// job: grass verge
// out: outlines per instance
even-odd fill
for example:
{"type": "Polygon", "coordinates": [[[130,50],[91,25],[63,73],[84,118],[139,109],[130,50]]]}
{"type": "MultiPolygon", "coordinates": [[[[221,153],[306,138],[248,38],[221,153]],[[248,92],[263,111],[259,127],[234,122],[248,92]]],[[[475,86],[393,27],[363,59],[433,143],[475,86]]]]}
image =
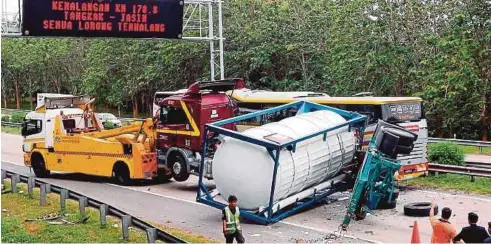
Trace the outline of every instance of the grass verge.
{"type": "Polygon", "coordinates": [[[408,181],[408,185],[427,188],[449,190],[455,190],[462,191],[466,193],[471,193],[485,195],[491,195],[491,178],[479,177],[475,177],[475,182],[471,182],[471,176],[451,174],[439,174],[438,176],[434,175],[429,175],[425,177],[421,177],[409,180],[408,181]]]}
{"type": "MultiPolygon", "coordinates": [[[[86,214],[90,216],[87,222],[82,224],[68,225],[53,225],[48,223],[48,221],[36,221],[26,222],[27,219],[34,219],[44,216],[56,215],[64,216],[63,219],[72,222],[78,221],[81,217],[78,211],[78,203],[71,200],[67,201],[66,211],[61,212],[59,206],[59,195],[50,193],[47,200],[48,206],[39,206],[39,189],[34,189],[34,199],[28,198],[26,186],[21,185],[17,188],[24,193],[14,194],[11,193],[2,194],[2,206],[1,241],[9,243],[28,242],[53,243],[69,242],[76,243],[118,243],[125,242],[122,238],[121,222],[118,218],[107,217],[107,224],[104,228],[100,226],[98,210],[90,208],[86,208],[86,214]]],[[[128,242],[146,242],[146,234],[142,231],[131,228],[128,242]]],[[[10,189],[10,185],[7,182],[6,189],[10,189]]]]}
{"type": "Polygon", "coordinates": [[[1,133],[5,133],[12,134],[20,135],[21,133],[21,128],[19,127],[2,126],[1,126],[1,133]]]}
{"type": "MultiPolygon", "coordinates": [[[[464,146],[460,145],[459,147],[463,150],[465,154],[471,154],[478,155],[480,154],[479,149],[479,147],[473,146],[464,146]]],[[[491,156],[491,148],[483,148],[482,155],[486,155],[491,156]]]]}
{"type": "MultiPolygon", "coordinates": [[[[65,211],[61,212],[59,206],[60,197],[56,194],[48,194],[48,206],[39,206],[39,188],[34,189],[34,199],[29,198],[27,194],[27,188],[23,183],[17,188],[24,193],[14,194],[10,193],[2,194],[1,203],[2,208],[1,235],[1,241],[8,243],[28,242],[45,243],[59,243],[63,242],[82,243],[120,243],[125,242],[122,238],[121,219],[108,216],[105,228],[100,226],[98,209],[86,208],[86,214],[91,217],[84,224],[66,225],[54,225],[50,224],[46,221],[38,221],[26,222],[25,219],[35,219],[39,217],[57,214],[63,216],[63,219],[71,222],[75,222],[81,218],[78,212],[78,202],[71,200],[67,201],[67,206],[65,211]]],[[[161,225],[156,226],[190,242],[214,242],[212,240],[200,235],[196,235],[176,229],[161,225]]],[[[146,243],[146,233],[130,226],[129,242],[134,243],[146,243]]],[[[10,185],[7,181],[5,188],[10,190],[10,185]]]]}
{"type": "Polygon", "coordinates": [[[220,243],[220,241],[213,239],[207,237],[202,235],[198,235],[175,228],[156,223],[152,222],[148,222],[150,223],[158,228],[187,241],[191,243],[220,243]]]}

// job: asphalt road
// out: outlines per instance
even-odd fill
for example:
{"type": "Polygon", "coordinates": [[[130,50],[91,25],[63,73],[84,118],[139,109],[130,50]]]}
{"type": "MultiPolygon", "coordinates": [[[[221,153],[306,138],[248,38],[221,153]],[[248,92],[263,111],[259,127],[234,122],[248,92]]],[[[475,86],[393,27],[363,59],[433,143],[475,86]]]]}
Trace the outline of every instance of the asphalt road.
{"type": "MultiPolygon", "coordinates": [[[[197,183],[192,183],[196,180],[180,183],[173,182],[162,185],[154,185],[142,183],[136,186],[124,187],[111,184],[108,179],[77,174],[54,174],[48,179],[43,179],[44,181],[67,188],[118,208],[132,215],[148,220],[206,236],[220,240],[224,238],[221,229],[221,212],[214,208],[195,202],[197,183]],[[165,195],[152,190],[165,188],[165,195]]],[[[265,226],[247,223],[243,223],[243,233],[247,242],[263,243],[282,242],[291,242],[296,239],[322,239],[331,232],[327,230],[317,230],[286,223],[278,223],[271,226],[265,226]]],[[[2,161],[1,168],[25,175],[35,175],[28,168],[22,165],[21,137],[2,133],[2,161]]],[[[348,242],[365,242],[354,238],[342,238],[337,241],[348,242]]]]}
{"type": "MultiPolygon", "coordinates": [[[[47,180],[54,184],[60,185],[117,207],[131,214],[145,219],[207,236],[222,241],[220,211],[216,209],[195,202],[197,181],[195,177],[191,177],[188,181],[179,183],[173,182],[158,185],[142,184],[129,187],[124,187],[113,185],[106,179],[75,174],[57,174],[47,180]]],[[[400,243],[409,242],[414,221],[418,221],[422,242],[430,242],[431,229],[427,218],[416,218],[404,216],[403,207],[405,203],[433,200],[442,207],[446,206],[454,209],[454,215],[451,220],[458,230],[466,225],[468,212],[473,211],[479,214],[481,226],[491,220],[491,212],[489,208],[491,201],[490,197],[468,195],[455,192],[442,192],[415,190],[401,192],[396,209],[390,210],[377,211],[362,221],[352,221],[346,237],[335,242],[365,242],[371,240],[382,242],[400,243]],[[363,239],[354,239],[355,236],[363,239]]],[[[347,199],[319,206],[290,217],[279,223],[269,226],[264,226],[244,223],[244,233],[247,242],[291,242],[296,239],[317,242],[338,228],[346,211],[347,199]]],[[[22,165],[21,136],[2,134],[1,139],[2,155],[2,169],[7,169],[28,175],[30,170],[22,165]]],[[[213,185],[211,181],[207,184],[213,185]]]]}
{"type": "Polygon", "coordinates": [[[468,162],[476,162],[491,163],[491,156],[481,155],[466,155],[465,161],[468,162]]]}

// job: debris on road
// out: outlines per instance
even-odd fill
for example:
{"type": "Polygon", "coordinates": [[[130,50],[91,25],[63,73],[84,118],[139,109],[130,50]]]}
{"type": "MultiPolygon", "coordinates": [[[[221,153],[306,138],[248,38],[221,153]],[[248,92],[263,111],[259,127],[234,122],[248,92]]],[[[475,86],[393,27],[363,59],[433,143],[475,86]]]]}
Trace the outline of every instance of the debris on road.
{"type": "Polygon", "coordinates": [[[43,221],[56,220],[62,217],[60,216],[56,213],[52,213],[44,216],[41,216],[35,219],[26,219],[25,222],[43,221]]]}

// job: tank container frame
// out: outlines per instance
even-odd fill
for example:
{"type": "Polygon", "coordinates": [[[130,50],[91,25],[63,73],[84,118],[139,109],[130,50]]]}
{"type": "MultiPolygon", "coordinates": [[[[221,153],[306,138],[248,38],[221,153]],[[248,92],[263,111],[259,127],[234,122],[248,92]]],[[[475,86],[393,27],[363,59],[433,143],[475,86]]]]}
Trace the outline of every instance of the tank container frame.
{"type": "MultiPolygon", "coordinates": [[[[347,126],[350,131],[357,127],[358,148],[363,144],[363,133],[366,123],[366,116],[360,114],[339,109],[306,101],[299,101],[272,108],[243,115],[205,125],[203,140],[203,148],[202,155],[207,155],[209,139],[211,139],[210,134],[227,136],[253,144],[265,147],[275,164],[270,190],[269,205],[265,209],[258,211],[251,211],[240,209],[241,216],[248,220],[265,225],[275,223],[323,200],[328,196],[336,192],[336,186],[325,192],[319,193],[314,191],[313,195],[297,200],[292,206],[273,212],[274,199],[277,171],[279,164],[279,152],[284,149],[292,150],[295,153],[296,144],[303,141],[320,135],[324,135],[324,142],[327,138],[327,133],[334,130],[347,126]],[[345,123],[296,139],[279,144],[265,140],[258,139],[247,136],[235,131],[230,130],[220,127],[228,124],[242,122],[259,116],[272,114],[286,109],[297,109],[296,115],[319,110],[326,110],[334,112],[340,115],[347,120],[345,123]]],[[[197,193],[197,202],[205,204],[222,210],[227,205],[222,202],[215,200],[207,186],[203,181],[203,170],[205,166],[206,157],[202,157],[201,160],[197,193]]]]}

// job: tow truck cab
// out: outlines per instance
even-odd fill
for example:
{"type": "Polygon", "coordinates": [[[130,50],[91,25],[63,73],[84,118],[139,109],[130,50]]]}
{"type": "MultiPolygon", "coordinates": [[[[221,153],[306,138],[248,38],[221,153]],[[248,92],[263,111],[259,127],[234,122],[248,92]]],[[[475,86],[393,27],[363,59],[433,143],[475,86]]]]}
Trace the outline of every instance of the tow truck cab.
{"type": "MultiPolygon", "coordinates": [[[[170,96],[159,103],[160,108],[159,115],[159,123],[157,126],[157,138],[156,147],[158,153],[159,171],[159,177],[168,168],[172,173],[172,177],[177,181],[186,181],[190,174],[198,175],[201,160],[202,144],[204,128],[206,124],[234,117],[237,110],[236,104],[233,101],[225,92],[229,90],[236,89],[244,86],[244,81],[240,79],[225,80],[206,82],[197,82],[188,87],[187,93],[170,96]]],[[[212,180],[211,164],[211,160],[207,160],[205,167],[205,176],[212,180]]],[[[229,125],[224,128],[232,130],[236,130],[235,125],[229,125]]],[[[214,147],[219,141],[218,137],[214,142],[210,143],[210,147],[214,147]]],[[[207,159],[213,155],[205,155],[207,159]]]]}

